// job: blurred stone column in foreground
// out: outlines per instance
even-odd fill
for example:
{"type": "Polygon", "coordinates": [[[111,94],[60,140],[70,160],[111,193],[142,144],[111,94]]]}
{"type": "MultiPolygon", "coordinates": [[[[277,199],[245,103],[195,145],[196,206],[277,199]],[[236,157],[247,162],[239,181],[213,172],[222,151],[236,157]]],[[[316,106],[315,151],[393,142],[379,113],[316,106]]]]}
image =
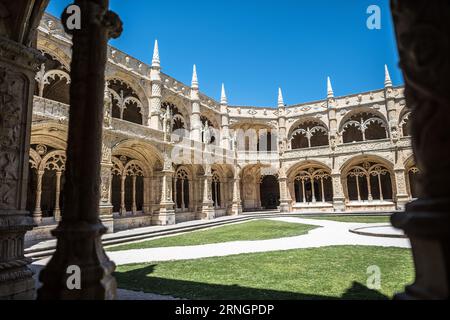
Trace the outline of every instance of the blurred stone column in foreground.
{"type": "Polygon", "coordinates": [[[420,177],[421,193],[418,200],[406,205],[406,213],[399,213],[393,216],[392,221],[393,225],[404,230],[411,241],[416,273],[415,283],[406,288],[405,292],[396,296],[397,299],[449,299],[450,265],[450,140],[448,131],[450,126],[450,42],[450,2],[445,0],[419,1],[398,0],[391,3],[400,57],[400,65],[403,71],[405,82],[405,95],[407,104],[412,112],[411,122],[413,146],[417,164],[421,172],[420,177]]]}
{"type": "Polygon", "coordinates": [[[101,194],[102,134],[104,118],[104,104],[105,70],[107,58],[107,42],[110,37],[118,37],[122,30],[121,22],[117,15],[108,10],[109,0],[77,0],[73,3],[81,10],[81,28],[69,29],[74,15],[63,14],[62,20],[67,32],[73,35],[71,75],[69,127],[66,168],[65,203],[62,219],[53,234],[57,239],[57,248],[52,258],[40,275],[40,279],[43,285],[38,291],[38,299],[115,299],[116,283],[112,275],[115,265],[104,252],[100,238],[106,231],[106,227],[100,222],[99,205],[101,194]],[[68,277],[77,274],[78,268],[81,284],[80,288],[68,288],[68,277]]]}

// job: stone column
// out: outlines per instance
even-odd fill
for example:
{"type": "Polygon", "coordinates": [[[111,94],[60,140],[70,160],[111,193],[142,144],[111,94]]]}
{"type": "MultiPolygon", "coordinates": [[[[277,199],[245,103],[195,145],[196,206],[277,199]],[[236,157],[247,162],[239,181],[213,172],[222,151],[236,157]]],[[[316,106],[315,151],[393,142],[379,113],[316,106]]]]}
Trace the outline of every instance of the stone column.
{"type": "MultiPolygon", "coordinates": [[[[121,22],[117,15],[108,10],[108,0],[75,0],[74,4],[80,6],[82,29],[65,30],[73,35],[70,100],[69,127],[67,150],[65,198],[65,209],[60,223],[53,233],[57,240],[57,248],[50,261],[40,274],[42,286],[38,291],[38,299],[74,299],[78,300],[93,299],[114,299],[116,295],[116,282],[112,275],[116,265],[107,257],[102,246],[101,237],[106,231],[106,227],[100,222],[99,205],[101,197],[101,177],[102,135],[104,112],[104,89],[105,69],[107,58],[107,43],[109,38],[119,36],[121,32],[121,22]],[[81,277],[81,290],[70,290],[66,285],[69,275],[68,271],[70,266],[78,266],[81,277]]],[[[68,15],[63,13],[62,23],[66,26],[68,15]]]]}
{"type": "Polygon", "coordinates": [[[240,187],[240,172],[236,166],[235,168],[235,172],[233,182],[233,194],[232,198],[231,215],[240,215],[242,212],[242,205],[240,187]]]}
{"type": "Polygon", "coordinates": [[[396,193],[396,200],[395,198],[397,209],[400,210],[404,210],[407,203],[410,202],[410,196],[407,189],[406,182],[406,176],[405,169],[400,167],[395,167],[397,168],[394,168],[395,179],[396,193]]]}
{"type": "Polygon", "coordinates": [[[172,169],[167,167],[162,171],[161,196],[160,209],[157,217],[155,223],[159,225],[171,225],[175,224],[175,212],[174,208],[175,204],[172,198],[173,186],[172,180],[173,178],[173,173],[174,173],[172,169]]]}
{"type": "Polygon", "coordinates": [[[36,224],[40,224],[42,221],[41,201],[42,193],[42,181],[45,171],[38,171],[37,174],[37,184],[36,193],[35,208],[33,214],[33,219],[36,224]]]}
{"type": "Polygon", "coordinates": [[[212,199],[212,192],[211,187],[212,177],[211,168],[209,165],[205,165],[205,174],[203,178],[203,191],[202,214],[202,219],[209,220],[214,219],[215,215],[214,208],[214,203],[212,199]]]}
{"type": "Polygon", "coordinates": [[[333,205],[334,211],[338,212],[345,211],[346,207],[345,202],[345,196],[342,184],[342,181],[340,172],[333,172],[331,175],[333,191],[333,205]]]}
{"type": "Polygon", "coordinates": [[[60,204],[60,197],[61,179],[62,173],[61,171],[57,171],[56,174],[56,182],[55,195],[54,214],[54,218],[56,222],[60,221],[61,214],[60,207],[59,202],[60,204]]]}
{"type": "Polygon", "coordinates": [[[450,83],[448,79],[450,72],[450,58],[448,42],[450,35],[450,13],[448,1],[441,0],[429,1],[416,1],[399,0],[391,2],[401,65],[404,74],[406,104],[411,110],[411,122],[412,142],[418,167],[421,171],[420,187],[421,193],[418,200],[406,205],[406,213],[393,214],[392,222],[395,227],[403,229],[410,238],[415,266],[415,282],[406,288],[405,292],[396,296],[397,299],[448,299],[450,290],[450,189],[448,185],[450,178],[449,164],[450,160],[448,132],[450,125],[450,83]]]}
{"type": "Polygon", "coordinates": [[[153,199],[152,195],[154,186],[153,186],[151,177],[144,177],[144,188],[143,213],[151,215],[152,213],[152,199],[153,199]]]}
{"type": "Polygon", "coordinates": [[[162,91],[162,83],[160,71],[161,70],[159,54],[158,43],[159,42],[155,41],[154,51],[153,56],[151,70],[150,72],[151,84],[150,113],[149,122],[149,126],[156,130],[161,130],[161,124],[160,117],[161,113],[162,91]]]}
{"type": "Polygon", "coordinates": [[[288,179],[284,168],[281,166],[278,173],[279,177],[278,179],[279,183],[280,193],[280,212],[285,213],[291,212],[290,211],[290,207],[292,199],[291,198],[289,194],[288,183],[288,179]]]}
{"type": "MultiPolygon", "coordinates": [[[[24,257],[24,234],[33,228],[34,222],[30,213],[25,210],[27,193],[28,175],[29,149],[35,74],[43,61],[41,53],[30,47],[33,42],[34,36],[32,31],[37,25],[48,1],[2,1],[2,14],[0,18],[0,143],[0,299],[32,299],[34,295],[34,280],[32,276],[32,272],[28,267],[30,260],[24,257]]],[[[40,221],[40,216],[36,215],[37,221],[40,221]]]]}
{"type": "Polygon", "coordinates": [[[202,142],[202,125],[200,115],[200,108],[199,87],[198,80],[196,71],[196,67],[194,64],[193,73],[191,88],[191,102],[192,106],[191,125],[191,139],[198,142],[202,142]]]}
{"type": "Polygon", "coordinates": [[[228,103],[224,84],[222,84],[221,99],[220,103],[221,115],[221,147],[225,149],[230,149],[230,141],[229,124],[228,103]]]}
{"type": "Polygon", "coordinates": [[[119,212],[121,216],[122,216],[126,215],[125,196],[125,185],[126,177],[127,177],[124,172],[120,177],[121,179],[121,189],[120,193],[121,197],[120,208],[119,212]]]}
{"type": "Polygon", "coordinates": [[[130,178],[132,178],[132,214],[135,215],[137,214],[136,195],[136,175],[134,175],[130,178]]]}
{"type": "Polygon", "coordinates": [[[101,173],[101,194],[99,206],[100,218],[103,224],[108,228],[106,232],[111,233],[114,231],[113,206],[111,200],[112,169],[113,165],[111,158],[112,150],[109,136],[104,131],[103,135],[102,148],[101,173]]]}

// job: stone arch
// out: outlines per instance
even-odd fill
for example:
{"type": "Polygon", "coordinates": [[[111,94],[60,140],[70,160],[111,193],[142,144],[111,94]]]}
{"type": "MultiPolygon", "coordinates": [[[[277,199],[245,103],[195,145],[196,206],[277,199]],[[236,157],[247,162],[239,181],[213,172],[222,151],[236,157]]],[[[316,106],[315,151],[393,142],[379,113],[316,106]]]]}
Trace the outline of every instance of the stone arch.
{"type": "Polygon", "coordinates": [[[417,165],[415,160],[414,155],[410,155],[404,162],[405,174],[406,187],[409,195],[411,199],[415,199],[420,197],[420,180],[421,178],[420,173],[420,169],[417,165]]]}
{"type": "Polygon", "coordinates": [[[42,37],[38,37],[37,44],[37,46],[38,50],[51,56],[56,60],[58,60],[64,67],[67,71],[70,71],[71,59],[71,58],[66,52],[53,42],[42,37]]]}
{"type": "Polygon", "coordinates": [[[348,113],[344,118],[339,121],[339,133],[342,137],[343,143],[347,143],[370,140],[386,139],[389,136],[388,131],[388,123],[386,118],[380,111],[365,107],[363,108],[359,108],[348,113]]]}
{"type": "Polygon", "coordinates": [[[288,186],[291,197],[294,203],[305,205],[320,203],[324,204],[333,202],[333,190],[331,174],[332,170],[326,164],[316,161],[303,161],[293,165],[287,170],[288,186]]]}
{"type": "Polygon", "coordinates": [[[39,123],[33,124],[32,129],[30,143],[32,145],[44,144],[56,149],[67,150],[67,143],[68,129],[67,125],[53,121],[45,121],[39,123]]]}
{"type": "Polygon", "coordinates": [[[329,133],[327,125],[320,119],[308,117],[296,121],[294,125],[290,127],[288,138],[291,149],[298,149],[314,147],[321,146],[326,146],[329,144],[328,133],[329,133]]]}
{"type": "Polygon", "coordinates": [[[401,134],[403,137],[410,136],[411,132],[410,131],[410,120],[411,112],[409,108],[405,107],[404,107],[400,113],[399,120],[399,127],[401,131],[401,134]]]}
{"type": "Polygon", "coordinates": [[[373,155],[366,155],[362,156],[357,156],[350,159],[341,167],[341,178],[343,182],[344,192],[348,201],[368,201],[370,202],[374,200],[381,201],[387,200],[392,201],[395,197],[396,192],[395,175],[393,170],[394,166],[391,162],[379,156],[373,155]]]}
{"type": "Polygon", "coordinates": [[[142,86],[135,80],[127,76],[121,76],[119,73],[106,78],[113,100],[113,117],[122,119],[136,123],[145,125],[149,112],[148,98],[142,86]],[[117,87],[121,84],[123,85],[126,93],[123,96],[120,91],[115,89],[116,85],[117,87]],[[131,109],[126,110],[128,106],[131,109]],[[118,111],[115,107],[119,107],[118,111]],[[139,113],[140,117],[136,114],[139,113]]]}
{"type": "Polygon", "coordinates": [[[179,113],[182,117],[185,122],[185,129],[188,130],[191,128],[191,123],[190,121],[191,117],[191,113],[188,106],[188,102],[185,99],[172,94],[169,94],[164,96],[162,103],[163,106],[165,102],[166,103],[173,104],[178,109],[179,113]]]}

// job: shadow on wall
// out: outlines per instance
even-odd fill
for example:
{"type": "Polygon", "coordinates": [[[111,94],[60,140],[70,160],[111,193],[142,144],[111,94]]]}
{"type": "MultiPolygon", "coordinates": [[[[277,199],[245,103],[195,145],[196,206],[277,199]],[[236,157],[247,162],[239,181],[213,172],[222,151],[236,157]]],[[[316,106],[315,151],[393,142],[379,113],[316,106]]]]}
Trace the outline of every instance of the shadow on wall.
{"type": "Polygon", "coordinates": [[[291,292],[242,287],[238,285],[225,285],[211,284],[179,280],[160,278],[150,276],[158,265],[150,265],[145,267],[125,272],[116,272],[114,275],[117,280],[119,288],[163,295],[194,300],[295,300],[335,300],[339,299],[350,300],[388,300],[388,297],[377,291],[369,289],[365,286],[355,281],[352,285],[340,298],[291,292]]]}

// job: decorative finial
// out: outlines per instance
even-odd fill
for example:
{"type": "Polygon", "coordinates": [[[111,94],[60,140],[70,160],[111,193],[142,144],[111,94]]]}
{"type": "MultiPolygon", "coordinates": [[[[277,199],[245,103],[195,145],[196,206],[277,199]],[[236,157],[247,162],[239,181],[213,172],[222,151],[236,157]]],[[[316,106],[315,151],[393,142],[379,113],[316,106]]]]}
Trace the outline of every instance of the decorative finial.
{"type": "Polygon", "coordinates": [[[327,98],[333,98],[334,96],[333,88],[332,87],[330,77],[327,77],[327,98]]]}
{"type": "Polygon", "coordinates": [[[195,89],[198,89],[199,86],[197,74],[196,66],[195,63],[193,67],[193,71],[191,87],[195,89]]]}
{"type": "Polygon", "coordinates": [[[221,97],[221,104],[226,105],[228,104],[228,102],[227,98],[224,84],[222,82],[221,97]]]}
{"type": "Polygon", "coordinates": [[[160,67],[160,59],[159,52],[158,41],[156,40],[155,39],[154,48],[152,62],[152,67],[160,67]]]}
{"type": "Polygon", "coordinates": [[[286,106],[285,105],[284,102],[281,88],[279,88],[278,91],[278,108],[282,108],[286,106]]]}
{"type": "Polygon", "coordinates": [[[392,87],[392,83],[391,79],[387,65],[385,65],[385,87],[392,87]]]}

